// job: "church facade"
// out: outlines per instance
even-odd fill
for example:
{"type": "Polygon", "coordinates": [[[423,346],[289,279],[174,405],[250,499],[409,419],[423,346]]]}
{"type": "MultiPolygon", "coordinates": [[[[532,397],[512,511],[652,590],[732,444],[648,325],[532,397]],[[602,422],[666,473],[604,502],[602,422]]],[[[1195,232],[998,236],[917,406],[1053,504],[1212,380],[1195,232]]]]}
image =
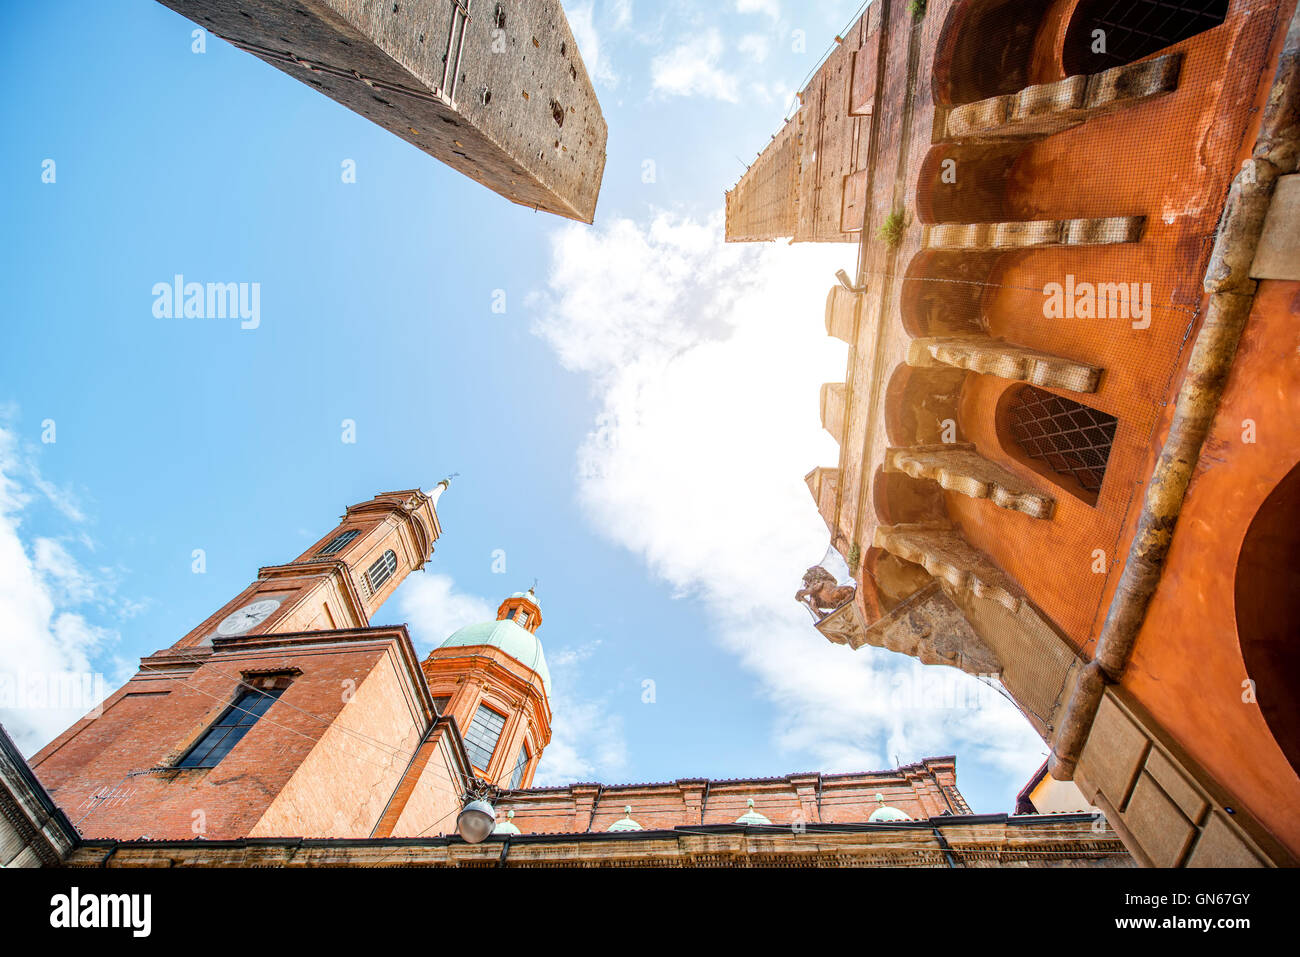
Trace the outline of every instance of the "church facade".
{"type": "Polygon", "coordinates": [[[855,578],[849,600],[823,568],[810,569],[802,592],[827,639],[855,650],[868,644],[999,680],[1052,751],[1048,771],[1104,811],[1140,863],[1158,865],[1294,865],[1300,857],[1300,713],[1297,709],[1297,496],[1300,492],[1300,373],[1294,331],[1300,312],[1300,25],[1294,0],[1169,3],[1097,0],[875,0],[843,36],[800,95],[800,107],[727,196],[727,240],[856,243],[857,275],[842,274],[825,301],[826,332],[848,346],[844,379],[821,388],[820,423],[839,445],[838,461],[811,470],[806,481],[831,538],[855,578]]]}

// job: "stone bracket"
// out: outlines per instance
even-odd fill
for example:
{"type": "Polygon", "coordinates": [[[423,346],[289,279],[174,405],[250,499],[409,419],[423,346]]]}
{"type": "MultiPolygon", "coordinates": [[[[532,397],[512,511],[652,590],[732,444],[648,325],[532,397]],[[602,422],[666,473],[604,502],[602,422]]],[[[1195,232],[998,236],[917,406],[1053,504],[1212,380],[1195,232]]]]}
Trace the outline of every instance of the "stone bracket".
{"type": "Polygon", "coordinates": [[[1022,603],[1019,590],[1005,574],[983,553],[969,544],[959,531],[948,525],[901,525],[876,527],[872,544],[906,560],[922,566],[933,576],[949,583],[952,587],[998,603],[1013,613],[1018,611],[1022,603]]]}
{"type": "Polygon", "coordinates": [[[988,499],[1000,507],[1040,519],[1049,519],[1054,515],[1055,499],[1024,482],[1010,471],[980,455],[971,444],[946,444],[887,449],[884,458],[884,472],[903,472],[913,478],[934,481],[944,489],[974,498],[988,499]]]}
{"type": "Polygon", "coordinates": [[[1018,347],[984,336],[948,338],[921,338],[912,340],[906,362],[913,367],[930,368],[944,365],[1007,379],[1026,382],[1042,387],[1085,393],[1096,392],[1103,369],[1099,367],[1047,353],[1018,347]]]}
{"type": "Polygon", "coordinates": [[[974,675],[999,675],[1002,669],[997,657],[970,626],[962,612],[947,596],[938,582],[931,582],[900,603],[883,617],[870,625],[865,624],[856,603],[850,602],[834,611],[817,624],[817,628],[833,643],[846,644],[855,650],[866,644],[911,656],[926,664],[949,665],[974,675]]]}
{"type": "Polygon", "coordinates": [[[1183,54],[1175,53],[1147,61],[1123,65],[1091,76],[1077,75],[1053,83],[1030,86],[1016,93],[993,97],[953,108],[942,125],[944,139],[984,141],[1044,137],[1078,125],[1089,119],[1135,105],[1149,98],[1171,92],[1178,87],[1183,54]]]}
{"type": "Polygon", "coordinates": [[[993,223],[948,223],[929,225],[924,228],[922,243],[928,249],[963,251],[995,251],[1066,246],[1104,245],[1137,242],[1144,232],[1145,216],[1119,216],[1087,219],[1021,221],[993,223]]]}

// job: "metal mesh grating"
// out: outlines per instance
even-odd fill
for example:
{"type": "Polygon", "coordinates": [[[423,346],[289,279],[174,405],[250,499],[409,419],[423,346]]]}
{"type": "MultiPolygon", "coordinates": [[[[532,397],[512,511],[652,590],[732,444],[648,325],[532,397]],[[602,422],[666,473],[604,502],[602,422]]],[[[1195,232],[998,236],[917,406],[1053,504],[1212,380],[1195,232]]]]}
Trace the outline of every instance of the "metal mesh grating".
{"type": "Polygon", "coordinates": [[[1225,22],[1229,0],[1096,0],[1084,15],[1087,21],[1088,35],[1079,41],[1091,44],[1091,32],[1098,29],[1105,32],[1106,52],[1093,54],[1102,68],[1133,62],[1225,22]]]}
{"type": "Polygon", "coordinates": [[[1115,417],[1034,387],[1026,386],[1019,390],[1008,409],[1009,425],[1012,437],[1029,456],[1044,463],[1059,474],[1072,477],[1089,493],[1099,492],[1118,423],[1115,417]]]}

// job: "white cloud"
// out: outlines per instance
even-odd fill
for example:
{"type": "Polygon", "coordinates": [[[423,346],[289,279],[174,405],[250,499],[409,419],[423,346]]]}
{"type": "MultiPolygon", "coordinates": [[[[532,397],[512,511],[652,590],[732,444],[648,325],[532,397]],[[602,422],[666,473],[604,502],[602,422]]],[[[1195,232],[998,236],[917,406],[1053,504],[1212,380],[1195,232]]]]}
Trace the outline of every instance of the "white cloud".
{"type": "Polygon", "coordinates": [[[845,346],[825,336],[822,306],[836,268],[852,266],[853,246],[723,244],[720,213],[705,224],[660,213],[645,228],[623,218],[600,229],[562,227],[554,236],[550,288],[532,303],[541,316],[533,330],[553,346],[565,367],[591,375],[603,407],[578,456],[581,501],[595,528],[645,559],[656,575],[707,604],[716,623],[716,640],[758,677],[775,710],[772,739],[778,754],[828,770],[862,770],[954,751],[1019,777],[1011,794],[1040,760],[1041,742],[1011,705],[974,679],[947,668],[922,668],[909,658],[872,648],[856,652],[826,642],[792,598],[804,569],[822,558],[829,536],[801,477],[811,466],[836,462],[835,443],[819,428],[818,385],[844,378],[845,346]]]}
{"type": "Polygon", "coordinates": [[[498,604],[476,596],[456,591],[454,580],[449,576],[428,571],[408,577],[396,594],[400,614],[407,623],[418,652],[422,655],[435,648],[454,632],[465,626],[495,619],[498,604]]]}
{"type": "MultiPolygon", "coordinates": [[[[610,89],[617,87],[619,78],[612,69],[607,59],[602,56],[600,37],[594,22],[594,3],[588,2],[583,4],[571,4],[566,11],[566,16],[582,57],[583,62],[593,83],[598,83],[610,89]]],[[[627,12],[630,17],[630,8],[627,12]]]]}
{"type": "Polygon", "coordinates": [[[738,13],[747,14],[764,14],[774,20],[779,19],[781,13],[779,0],[736,0],[736,9],[738,13]]]}
{"type": "Polygon", "coordinates": [[[711,97],[728,102],[738,102],[738,82],[734,76],[720,68],[718,62],[725,48],[721,33],[716,28],[709,28],[667,52],[654,57],[651,63],[652,90],[666,95],[711,97]]]}
{"type": "MultiPolygon", "coordinates": [[[[576,647],[543,647],[552,679],[551,706],[553,717],[552,740],[545,750],[533,783],[539,786],[564,784],[582,780],[605,779],[620,772],[627,760],[621,718],[609,712],[605,698],[585,698],[581,693],[581,663],[597,652],[599,641],[576,647]]],[[[407,579],[397,593],[399,612],[408,623],[415,645],[422,656],[462,626],[495,619],[498,603],[478,596],[458,591],[451,576],[426,572],[407,579]]]]}
{"type": "Polygon", "coordinates": [[[30,755],[98,704],[108,684],[92,670],[92,658],[116,641],[117,633],[94,625],[75,609],[81,604],[109,602],[111,586],[82,568],[60,541],[38,537],[30,554],[19,535],[23,511],[34,501],[28,486],[42,492],[65,515],[80,515],[68,496],[43,480],[11,432],[0,426],[0,624],[0,719],[23,752],[30,755]]]}
{"type": "Polygon", "coordinates": [[[610,0],[608,7],[613,25],[616,29],[625,29],[630,25],[632,16],[632,0],[610,0]]]}
{"type": "Polygon", "coordinates": [[[758,34],[748,34],[741,37],[737,48],[743,53],[747,54],[758,63],[765,62],[770,49],[770,41],[765,36],[758,34]]]}
{"type": "Polygon", "coordinates": [[[612,712],[605,697],[590,699],[574,694],[572,690],[580,685],[580,664],[597,653],[600,642],[596,641],[578,647],[563,647],[547,652],[553,686],[551,705],[553,716],[552,740],[544,752],[533,782],[535,786],[555,786],[584,781],[609,782],[618,778],[627,765],[628,754],[621,717],[612,712]]]}

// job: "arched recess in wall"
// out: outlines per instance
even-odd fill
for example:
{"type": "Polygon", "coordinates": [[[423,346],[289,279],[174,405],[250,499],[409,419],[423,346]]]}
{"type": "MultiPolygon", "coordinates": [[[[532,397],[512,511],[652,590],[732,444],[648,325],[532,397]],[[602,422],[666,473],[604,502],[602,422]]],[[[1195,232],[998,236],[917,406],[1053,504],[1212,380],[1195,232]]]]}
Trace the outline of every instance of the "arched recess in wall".
{"type": "Polygon", "coordinates": [[[872,485],[872,502],[878,522],[885,525],[922,523],[942,521],[947,518],[942,489],[937,483],[914,478],[902,472],[885,473],[883,469],[877,469],[872,485]]]}
{"type": "Polygon", "coordinates": [[[883,617],[918,590],[932,583],[934,579],[921,565],[902,559],[885,550],[873,547],[865,553],[863,567],[863,583],[870,586],[870,592],[863,594],[863,606],[866,619],[869,623],[883,617]]]}
{"type": "Polygon", "coordinates": [[[1005,203],[1008,181],[1015,161],[1026,147],[1022,140],[990,143],[941,143],[931,148],[922,163],[917,182],[917,219],[923,223],[999,222],[1014,217],[1005,203]]]}
{"type": "Polygon", "coordinates": [[[962,441],[957,409],[963,383],[967,374],[965,370],[946,368],[915,368],[901,363],[893,372],[886,390],[884,415],[887,437],[892,445],[902,447],[940,444],[946,442],[962,441]]]}
{"type": "Polygon", "coordinates": [[[1018,91],[1031,84],[1031,69],[1040,22],[1056,0],[967,0],[954,4],[942,30],[933,71],[933,93],[936,104],[957,105],[1018,91]]]}
{"type": "Polygon", "coordinates": [[[1091,507],[1096,507],[1119,421],[1113,416],[1072,399],[1031,385],[1012,385],[999,397],[996,414],[997,437],[1005,453],[1091,507]]]}
{"type": "Polygon", "coordinates": [[[1247,674],[1255,685],[1255,696],[1265,722],[1289,763],[1300,775],[1300,696],[1296,690],[1300,679],[1300,522],[1300,465],[1296,466],[1281,480],[1257,512],[1248,529],[1236,564],[1234,602],[1238,639],[1247,674]]]}
{"type": "Polygon", "coordinates": [[[1230,7],[1230,0],[1081,0],[1072,17],[1064,40],[1063,63],[1067,75],[1093,74],[1142,59],[1223,23],[1230,7]]]}
{"type": "Polygon", "coordinates": [[[998,257],[998,253],[978,253],[929,250],[916,254],[908,264],[900,295],[900,313],[904,328],[912,338],[954,335],[970,335],[982,331],[981,318],[988,277],[998,257]]]}

